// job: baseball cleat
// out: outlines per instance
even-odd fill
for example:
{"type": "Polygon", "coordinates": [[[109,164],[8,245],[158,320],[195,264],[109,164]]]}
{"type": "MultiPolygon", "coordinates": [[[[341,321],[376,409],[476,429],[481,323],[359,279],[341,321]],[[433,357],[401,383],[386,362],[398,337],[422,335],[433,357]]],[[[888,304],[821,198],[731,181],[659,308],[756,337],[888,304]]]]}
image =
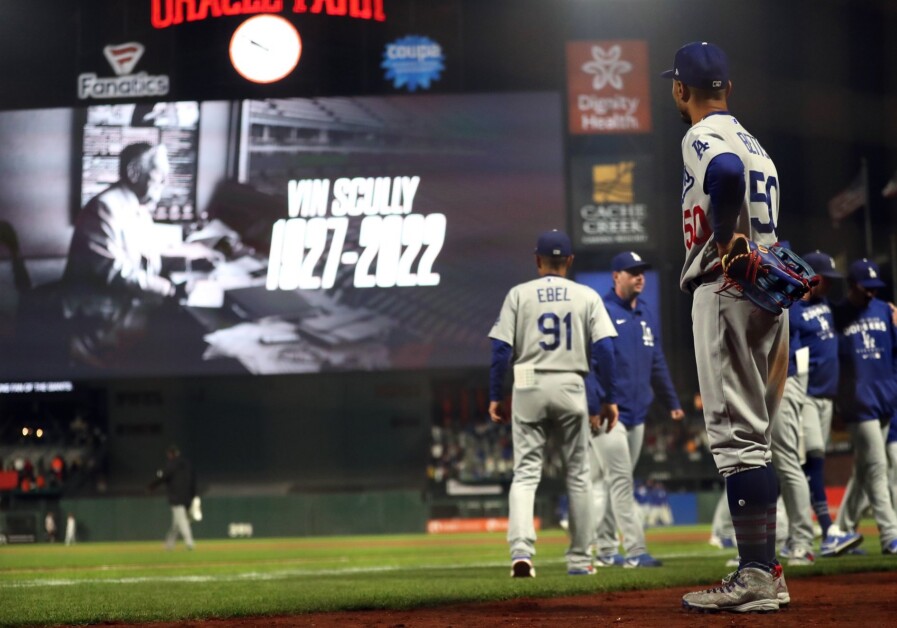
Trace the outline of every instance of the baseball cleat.
{"type": "Polygon", "coordinates": [[[735,547],[736,545],[734,538],[726,536],[722,537],[715,535],[711,535],[709,540],[709,544],[720,549],[730,549],[735,547]]]}
{"type": "Polygon", "coordinates": [[[857,533],[849,532],[830,532],[829,535],[824,539],[820,546],[820,554],[824,557],[833,557],[838,556],[860,545],[863,541],[863,536],[857,533]]]}
{"type": "Polygon", "coordinates": [[[784,572],[782,566],[779,564],[775,564],[773,574],[775,586],[776,596],[779,602],[780,607],[787,606],[791,600],[790,596],[784,576],[784,572]]]}
{"type": "Polygon", "coordinates": [[[762,568],[744,567],[726,577],[720,585],[706,590],[689,593],[683,596],[682,605],[685,609],[706,612],[767,612],[778,611],[780,607],[773,574],[770,570],[762,568]]]}
{"type": "Polygon", "coordinates": [[[529,557],[517,557],[512,560],[511,577],[518,578],[534,578],[536,574],[532,561],[529,557]]]}
{"type": "Polygon", "coordinates": [[[597,555],[595,558],[595,567],[604,567],[623,566],[625,560],[623,556],[617,553],[618,554],[602,555],[597,555]]]}
{"type": "Polygon", "coordinates": [[[815,562],[815,556],[808,548],[795,548],[790,550],[787,561],[788,566],[812,566],[815,562]]]}
{"type": "Polygon", "coordinates": [[[623,564],[623,568],[657,567],[662,566],[662,561],[654,558],[648,553],[638,555],[626,558],[623,564]]]}
{"type": "MultiPolygon", "coordinates": [[[[776,596],[779,602],[780,608],[789,605],[791,600],[790,596],[784,576],[784,570],[780,563],[776,563],[773,567],[773,575],[775,586],[776,596]]],[[[738,572],[733,572],[724,578],[722,582],[726,583],[738,572]]]]}
{"type": "Polygon", "coordinates": [[[580,568],[572,568],[568,569],[567,574],[573,576],[595,575],[595,569],[592,565],[588,565],[588,566],[580,568]]]}
{"type": "Polygon", "coordinates": [[[787,558],[791,557],[793,551],[790,544],[790,538],[782,545],[779,551],[779,558],[787,558]]]}
{"type": "Polygon", "coordinates": [[[884,545],[882,549],[882,553],[888,555],[897,555],[897,539],[893,539],[884,545]]]}

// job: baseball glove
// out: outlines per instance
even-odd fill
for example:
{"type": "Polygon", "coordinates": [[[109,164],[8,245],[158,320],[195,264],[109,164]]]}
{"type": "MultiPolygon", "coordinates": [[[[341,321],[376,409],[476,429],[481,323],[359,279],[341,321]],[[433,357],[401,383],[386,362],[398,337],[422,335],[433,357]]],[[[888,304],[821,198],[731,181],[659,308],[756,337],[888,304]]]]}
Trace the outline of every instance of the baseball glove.
{"type": "Polygon", "coordinates": [[[759,245],[743,236],[737,236],[728,254],[722,257],[722,268],[725,279],[721,292],[734,287],[756,305],[771,314],[777,315],[800,299],[819,281],[819,277],[799,256],[789,249],[778,245],[767,247],[759,245]]]}

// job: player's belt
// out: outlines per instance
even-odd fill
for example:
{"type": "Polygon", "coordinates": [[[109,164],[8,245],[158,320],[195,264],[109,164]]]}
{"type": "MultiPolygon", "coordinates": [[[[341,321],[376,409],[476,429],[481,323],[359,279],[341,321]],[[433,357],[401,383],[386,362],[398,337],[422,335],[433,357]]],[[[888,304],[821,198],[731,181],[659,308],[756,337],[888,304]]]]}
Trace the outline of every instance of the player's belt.
{"type": "Polygon", "coordinates": [[[585,377],[586,373],[578,370],[565,370],[543,369],[539,369],[537,368],[533,371],[538,374],[563,374],[567,373],[579,375],[585,377]]]}
{"type": "Polygon", "coordinates": [[[688,292],[693,294],[697,288],[704,284],[713,283],[717,282],[722,276],[722,269],[718,267],[708,271],[698,277],[687,282],[686,287],[688,292]]]}

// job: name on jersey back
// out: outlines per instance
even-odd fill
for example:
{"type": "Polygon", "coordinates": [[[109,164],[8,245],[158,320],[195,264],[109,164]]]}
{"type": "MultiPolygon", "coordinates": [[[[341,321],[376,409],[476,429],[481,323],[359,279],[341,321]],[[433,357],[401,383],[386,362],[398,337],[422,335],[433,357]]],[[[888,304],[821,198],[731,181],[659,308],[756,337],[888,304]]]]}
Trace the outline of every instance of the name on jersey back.
{"type": "Polygon", "coordinates": [[[558,286],[560,287],[541,288],[537,289],[538,301],[541,303],[570,301],[572,300],[568,297],[567,288],[558,286]]]}

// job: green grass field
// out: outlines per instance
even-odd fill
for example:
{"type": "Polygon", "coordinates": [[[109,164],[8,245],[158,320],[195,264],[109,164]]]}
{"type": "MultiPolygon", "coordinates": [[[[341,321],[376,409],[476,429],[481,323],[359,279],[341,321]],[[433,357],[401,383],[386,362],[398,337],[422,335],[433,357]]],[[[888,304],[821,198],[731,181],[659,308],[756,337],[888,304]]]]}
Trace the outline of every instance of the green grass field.
{"type": "MultiPolygon", "coordinates": [[[[596,577],[567,577],[563,555],[568,540],[561,530],[544,531],[540,536],[536,561],[538,578],[524,581],[511,579],[504,534],[423,535],[198,541],[196,551],[188,552],[180,544],[175,551],[164,551],[161,542],[121,543],[88,543],[67,547],[60,545],[0,546],[0,625],[85,624],[109,621],[132,622],[382,608],[403,609],[449,603],[582,594],[594,592],[708,584],[726,574],[724,563],[734,553],[709,547],[707,525],[649,530],[648,540],[651,553],[665,561],[664,567],[653,569],[600,569],[596,577]]],[[[881,556],[875,531],[867,525],[864,547],[869,555],[819,559],[813,567],[788,568],[788,579],[824,574],[864,571],[897,570],[897,558],[881,556]]]]}

